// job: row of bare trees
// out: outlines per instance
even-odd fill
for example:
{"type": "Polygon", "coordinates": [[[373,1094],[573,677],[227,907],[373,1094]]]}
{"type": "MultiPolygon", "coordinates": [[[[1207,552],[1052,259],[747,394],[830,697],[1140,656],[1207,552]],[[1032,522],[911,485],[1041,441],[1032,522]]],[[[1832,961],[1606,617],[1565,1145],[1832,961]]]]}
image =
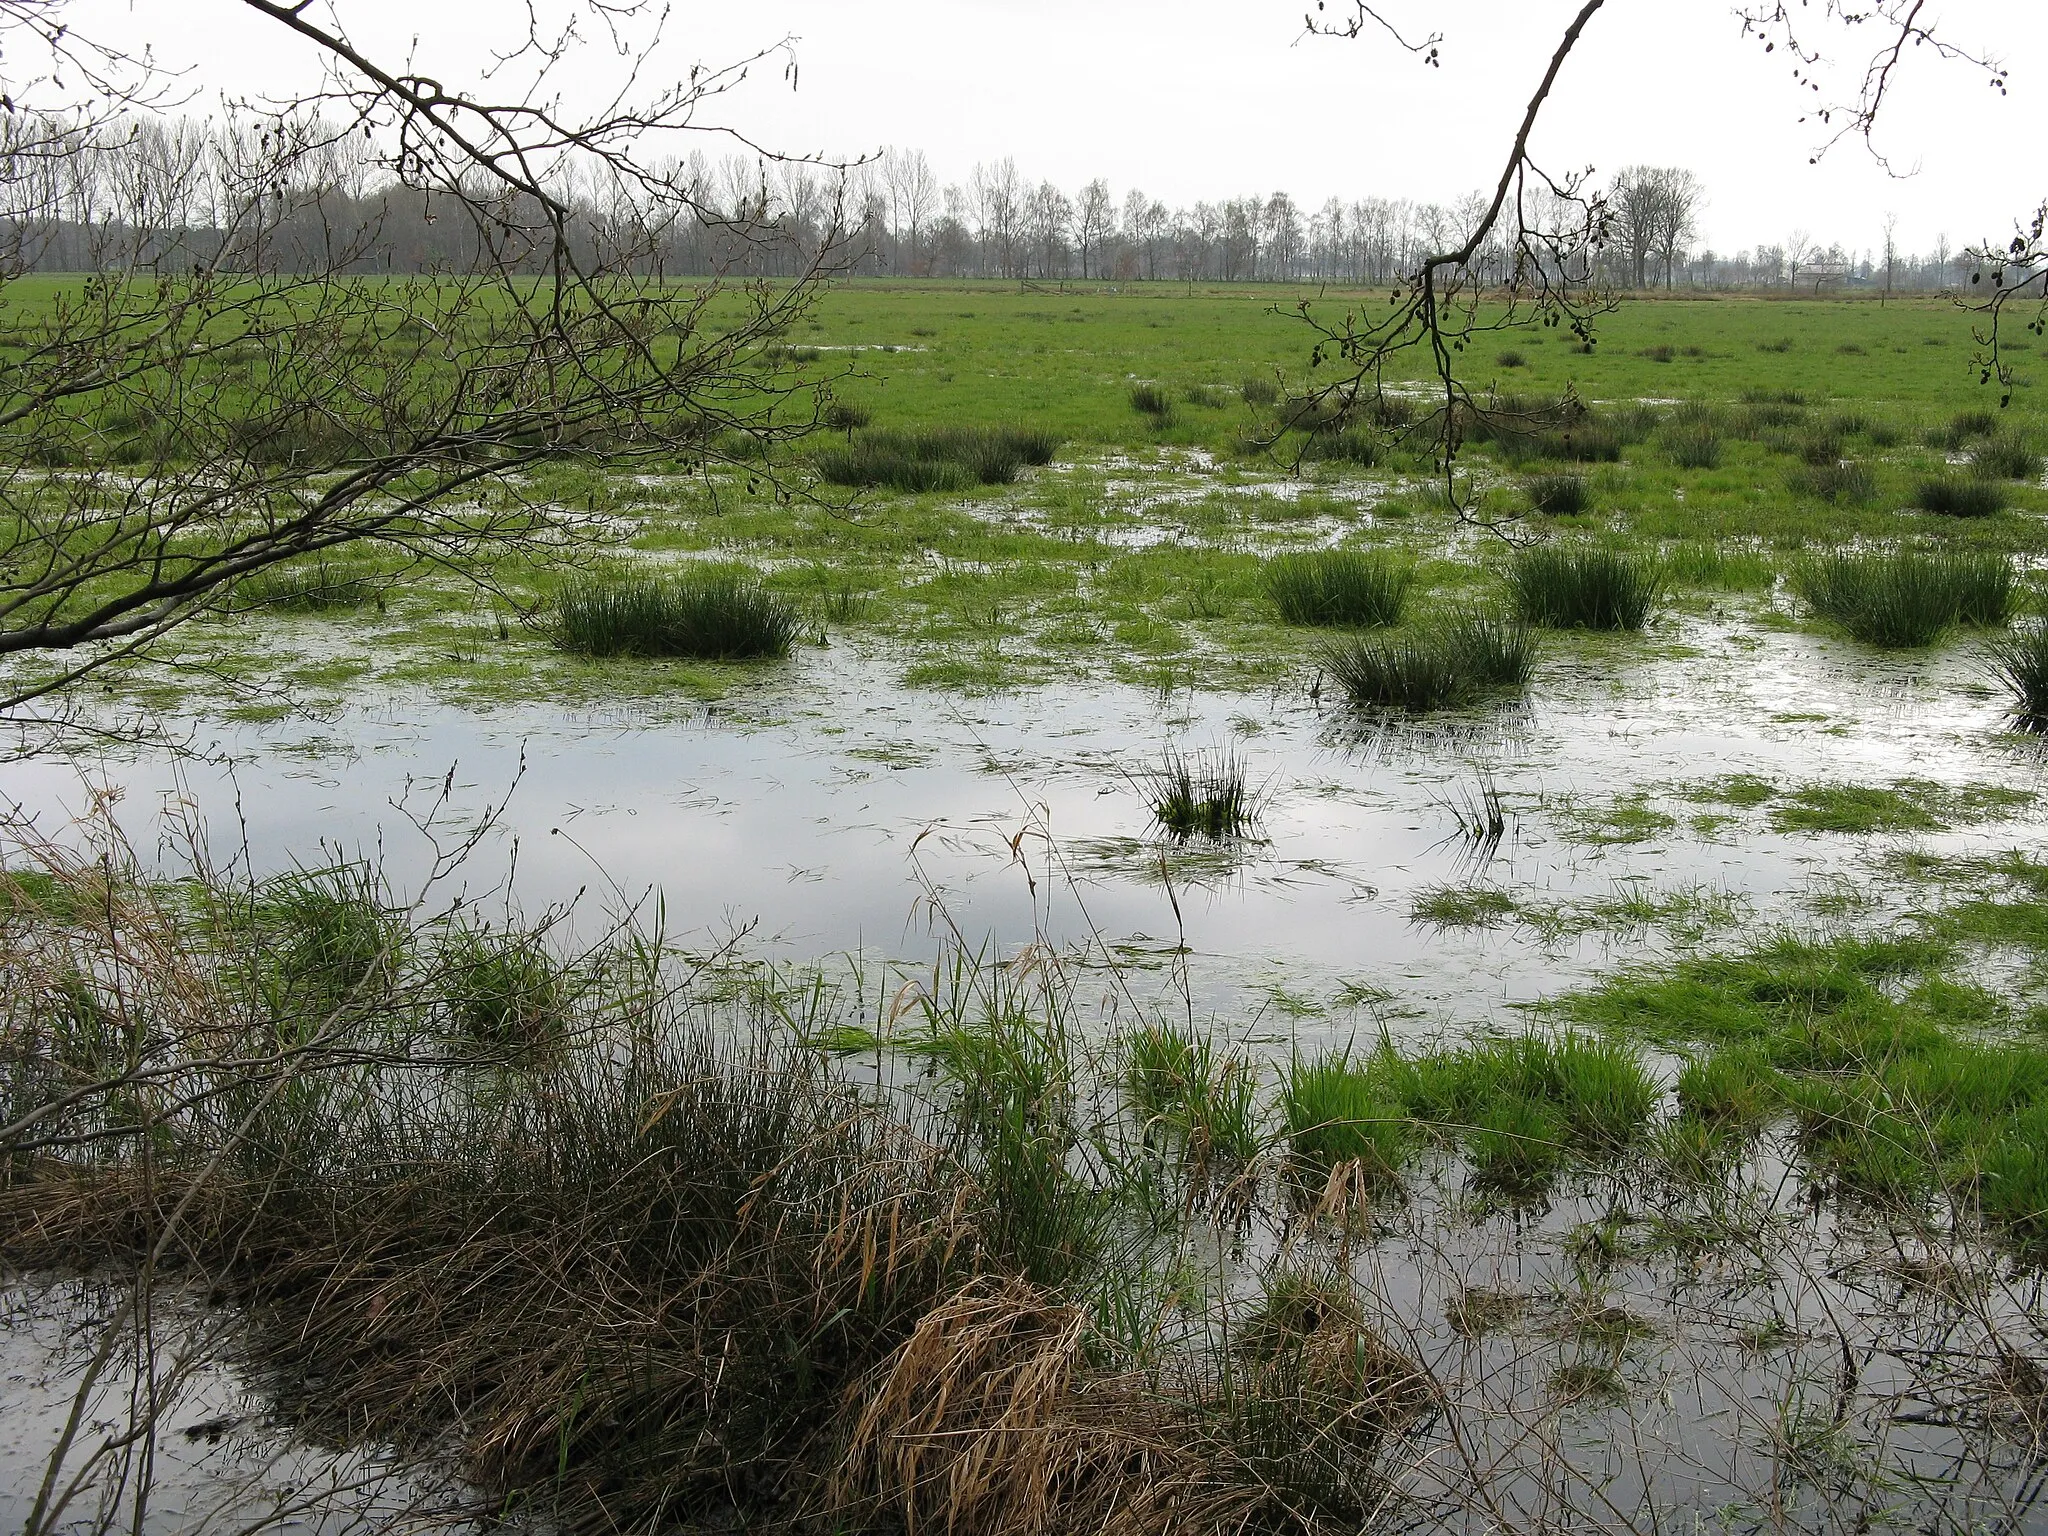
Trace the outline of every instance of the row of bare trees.
{"type": "MultiPolygon", "coordinates": [[[[571,215],[566,235],[589,255],[630,250],[637,269],[655,273],[795,276],[829,253],[844,270],[895,275],[1035,280],[1397,283],[1429,254],[1458,246],[1486,209],[1477,192],[1450,203],[1331,197],[1313,210],[1282,191],[1172,207],[1134,187],[1118,195],[1099,177],[1070,194],[1049,180],[1031,180],[1011,158],[976,165],[964,182],[943,183],[922,150],[894,148],[848,166],[699,152],[659,166],[663,196],[597,162],[564,156],[548,179],[571,215]]],[[[95,127],[23,116],[0,121],[1,182],[13,196],[3,226],[29,266],[46,270],[170,269],[222,262],[239,269],[306,270],[344,258],[348,271],[463,271],[504,254],[479,251],[467,220],[442,217],[434,195],[390,175],[375,146],[314,116],[264,121],[139,114],[95,127]],[[267,201],[260,242],[247,232],[246,208],[258,189],[267,201]]],[[[1942,237],[1925,256],[1898,251],[1887,230],[1882,252],[1820,242],[1802,232],[1732,254],[1701,247],[1707,190],[1683,167],[1629,165],[1600,188],[1606,214],[1603,237],[1580,255],[1582,271],[1613,287],[1805,289],[1862,285],[1907,290],[1965,285],[1981,264],[1942,237]]],[[[1504,243],[1488,241],[1473,257],[1478,278],[1501,277],[1510,261],[1504,243]]]]}

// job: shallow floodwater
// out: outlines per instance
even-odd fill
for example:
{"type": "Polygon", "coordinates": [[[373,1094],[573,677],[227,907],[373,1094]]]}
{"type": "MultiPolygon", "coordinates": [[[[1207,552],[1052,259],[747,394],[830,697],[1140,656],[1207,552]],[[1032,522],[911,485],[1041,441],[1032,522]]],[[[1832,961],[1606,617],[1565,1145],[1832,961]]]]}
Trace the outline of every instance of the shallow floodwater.
{"type": "MultiPolygon", "coordinates": [[[[334,853],[378,856],[399,894],[419,892],[443,856],[492,813],[473,850],[424,894],[429,911],[455,897],[572,907],[585,932],[627,907],[680,943],[788,961],[930,961],[954,934],[1007,951],[1042,940],[1105,963],[1097,996],[1157,1005],[1184,984],[1197,1011],[1271,1044],[1497,1023],[1505,1010],[1685,944],[1739,943],[1763,926],[1879,918],[1912,902],[1882,867],[1906,843],[1948,853],[2038,844],[2038,808],[1910,838],[1774,832],[1767,805],[1733,806],[1703,792],[1734,774],[1797,784],[2045,787],[2038,745],[2015,735],[1967,650],[1897,659],[1753,624],[1698,617],[1670,621],[1648,642],[1553,642],[1526,704],[1429,721],[1359,718],[1299,688],[1264,696],[1156,692],[1093,680],[971,699],[896,686],[900,657],[856,643],[804,654],[718,705],[660,719],[538,704],[480,713],[402,698],[272,726],[189,724],[191,752],[31,758],[5,769],[4,791],[52,835],[112,787],[119,821],[144,857],[179,869],[182,828],[199,825],[216,861],[244,851],[260,873],[334,853]],[[1227,749],[1263,791],[1257,836],[1236,843],[1164,842],[1152,828],[1144,777],[1165,752],[1227,749]],[[1511,894],[1522,913],[1488,927],[1439,927],[1417,916],[1418,897],[1470,886],[1511,894]],[[1508,812],[1497,846],[1459,833],[1489,783],[1508,812]]],[[[1985,1403],[1984,1364],[2007,1337],[2037,1348],[2040,1295],[1968,1256],[1908,1255],[1804,1214],[1765,1252],[1693,1259],[1644,1237],[1645,1258],[1589,1264],[1583,1240],[1625,1196],[1589,1188],[1534,1214],[1423,1200],[1358,1255],[1386,1312],[1378,1323],[1447,1387],[1446,1410],[1520,1522],[1623,1524],[1639,1509],[1679,1509],[1738,1528],[1856,1529],[1881,1506],[1922,1528],[2041,1531],[2042,1451],[2023,1412],[1985,1403]],[[1939,1260],[1983,1283],[1956,1300],[1912,1277],[1939,1260]],[[1455,1322],[1475,1297],[1519,1320],[1496,1334],[1455,1322]]],[[[126,1448],[99,1468],[57,1528],[222,1529],[291,1524],[320,1531],[460,1522],[454,1491],[367,1453],[302,1445],[236,1366],[236,1318],[171,1296],[148,1337],[128,1333],[82,1415],[84,1454],[121,1433],[150,1359],[179,1380],[141,1468],[126,1448]],[[140,1516],[118,1504],[146,1482],[151,1502],[140,1516]]],[[[73,1281],[1,1286],[0,1518],[24,1521],[118,1292],[73,1281]]],[[[1433,1454],[1410,1480],[1444,1529],[1475,1525],[1465,1464],[1433,1454]]]]}
{"type": "MultiPolygon", "coordinates": [[[[1197,1009],[1275,1039],[1473,1023],[1669,947],[1883,900],[1877,868],[1901,838],[1772,832],[1768,810],[1701,801],[1700,786],[1740,773],[1789,784],[1922,780],[2038,790],[2046,760],[2012,732],[1969,651],[1897,659],[1795,633],[1694,617],[1668,621],[1653,643],[1552,643],[1527,703],[1468,715],[1411,720],[1360,718],[1298,688],[1267,696],[1155,692],[1076,676],[1071,685],[968,698],[896,686],[897,657],[854,644],[803,653],[786,668],[678,721],[536,704],[480,713],[404,698],[275,726],[195,726],[197,757],[129,752],[67,763],[49,756],[8,767],[5,790],[53,831],[103,782],[121,790],[118,814],[138,849],[156,850],[179,805],[196,807],[216,860],[244,845],[259,871],[317,859],[319,846],[380,856],[400,893],[415,889],[442,850],[494,806],[503,812],[429,906],[457,891],[497,901],[510,870],[524,912],[573,901],[583,924],[630,905],[690,948],[742,935],[740,952],[783,959],[929,960],[950,931],[1007,951],[1038,939],[1116,960],[1141,1006],[1188,986],[1197,1009]],[[1165,750],[1234,752],[1266,799],[1256,836],[1234,843],[1172,843],[1155,835],[1143,778],[1165,750]],[[1476,881],[1556,920],[1444,929],[1414,916],[1417,895],[1476,881]],[[1492,850],[1459,835],[1459,814],[1490,781],[1502,795],[1510,825],[1492,850]],[[432,812],[439,843],[413,825],[432,812]]],[[[2042,827],[2034,809],[1906,841],[1946,851],[2031,846],[2042,827]]]]}
{"type": "Polygon", "coordinates": [[[240,1317],[165,1285],[139,1310],[130,1288],[81,1280],[17,1279],[0,1287],[0,1525],[26,1531],[40,1509],[40,1530],[53,1533],[301,1531],[316,1536],[447,1527],[459,1501],[455,1487],[373,1451],[339,1451],[306,1443],[277,1422],[265,1396],[233,1362],[240,1317]]]}

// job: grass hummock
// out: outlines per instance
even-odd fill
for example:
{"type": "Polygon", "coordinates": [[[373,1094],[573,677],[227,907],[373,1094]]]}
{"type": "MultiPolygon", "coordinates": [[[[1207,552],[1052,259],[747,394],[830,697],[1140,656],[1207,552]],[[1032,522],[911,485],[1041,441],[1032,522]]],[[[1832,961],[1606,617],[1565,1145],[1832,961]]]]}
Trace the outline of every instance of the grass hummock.
{"type": "Polygon", "coordinates": [[[1793,572],[1793,588],[1816,614],[1833,622],[1862,642],[1886,648],[1909,648],[1930,645],[1958,624],[1995,626],[2007,621],[2015,597],[2016,577],[2010,556],[1980,551],[1929,552],[1897,549],[1876,551],[1836,550],[1806,561],[1793,572]]]}
{"type": "Polygon", "coordinates": [[[1575,472],[1530,476],[1524,483],[1524,489],[1534,510],[1547,516],[1570,516],[1585,512],[1591,506],[1591,494],[1586,477],[1575,472]]]}
{"type": "Polygon", "coordinates": [[[803,625],[796,608],[748,571],[708,566],[669,573],[619,572],[590,575],[571,582],[555,600],[551,637],[560,649],[590,657],[670,657],[718,661],[785,657],[803,625]]]}
{"type": "Polygon", "coordinates": [[[1277,556],[1266,563],[1263,573],[1264,587],[1285,622],[1300,625],[1369,628],[1398,624],[1414,578],[1412,568],[1384,554],[1347,550],[1322,550],[1277,556]]]}
{"type": "Polygon", "coordinates": [[[1594,546],[1544,544],[1521,551],[1505,571],[1514,607],[1523,621],[1544,627],[1639,631],[1646,624],[1666,583],[1663,569],[1651,556],[1594,546]]]}
{"type": "Polygon", "coordinates": [[[2003,509],[2007,501],[2006,488],[1996,480],[1979,476],[1944,475],[1922,481],[1915,492],[1915,505],[1924,512],[1953,517],[1981,517],[1995,514],[2003,509]]]}
{"type": "Polygon", "coordinates": [[[2012,693],[2015,701],[2014,713],[2022,724],[2033,730],[2048,729],[2048,623],[2037,622],[1990,641],[1987,658],[1993,675],[2012,693]]]}
{"type": "Polygon", "coordinates": [[[847,442],[821,451],[813,461],[818,473],[830,482],[861,488],[886,487],[909,492],[958,492],[979,486],[1012,483],[1026,465],[1039,466],[1049,463],[1060,442],[1055,434],[1041,428],[1006,426],[936,426],[913,429],[876,429],[857,433],[847,442]]]}
{"type": "Polygon", "coordinates": [[[1711,470],[1719,467],[1722,455],[1723,412],[1710,403],[1703,401],[1687,401],[1676,407],[1662,423],[1658,437],[1665,452],[1676,467],[1691,470],[1711,470]]]}
{"type": "Polygon", "coordinates": [[[1535,644],[1532,631],[1515,619],[1475,609],[1441,617],[1420,628],[1387,636],[1361,636],[1325,645],[1321,663],[1354,705],[1386,707],[1419,712],[1468,705],[1490,694],[1524,689],[1534,668],[1535,644]]]}

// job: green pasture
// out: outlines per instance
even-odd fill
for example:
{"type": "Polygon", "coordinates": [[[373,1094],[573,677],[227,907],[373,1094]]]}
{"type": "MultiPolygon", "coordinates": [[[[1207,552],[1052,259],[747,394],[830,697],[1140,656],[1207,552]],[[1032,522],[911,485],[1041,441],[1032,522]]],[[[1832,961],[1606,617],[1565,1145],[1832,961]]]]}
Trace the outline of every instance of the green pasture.
{"type": "MultiPolygon", "coordinates": [[[[1385,293],[1162,285],[1064,291],[1011,285],[864,281],[826,287],[786,335],[759,348],[752,366],[763,387],[819,386],[824,409],[800,389],[790,404],[835,423],[745,466],[708,472],[636,459],[626,474],[599,443],[525,472],[486,494],[603,515],[608,547],[498,560],[477,585],[437,566],[404,572],[376,548],[257,578],[224,618],[185,632],[173,649],[225,676],[332,696],[370,679],[482,703],[509,696],[687,698],[751,687],[782,664],[574,656],[552,645],[556,598],[593,559],[712,560],[749,565],[806,616],[798,644],[874,643],[874,664],[910,686],[987,690],[1067,675],[1075,659],[1129,681],[1258,690],[1314,673],[1324,636],[1283,616],[1266,563],[1299,550],[1330,547],[1394,556],[1414,579],[1402,623],[1426,626],[1455,603],[1509,601],[1506,544],[1465,538],[1445,504],[1429,435],[1279,432],[1289,401],[1320,380],[1300,305],[1330,321],[1386,307],[1385,293]],[[916,490],[834,483],[835,464],[894,463],[998,427],[1056,447],[986,472],[917,461],[916,490]],[[338,632],[351,644],[278,645],[281,636],[338,632]]],[[[1816,555],[1839,545],[1896,544],[2027,557],[2048,552],[2039,468],[2025,460],[2047,444],[2022,334],[2012,408],[1982,383],[1971,314],[1951,300],[1631,300],[1601,320],[1592,352],[1556,328],[1481,333],[1460,357],[1467,384],[1484,397],[1541,413],[1570,391],[1592,411],[1577,433],[1470,434],[1457,461],[1465,495],[1530,536],[1635,552],[1658,562],[1668,612],[1737,603],[1756,625],[1841,629],[1793,593],[1816,555]],[[1996,447],[2005,476],[1986,479],[1971,461],[1996,447]],[[1921,510],[1962,504],[1981,516],[1921,510]]],[[[29,447],[45,463],[114,462],[149,424],[133,390],[64,407],[68,448],[29,447]]],[[[0,357],[20,357],[74,278],[10,284],[0,316],[0,357]]],[[[260,416],[269,360],[228,351],[197,365],[260,416]]],[[[374,328],[404,309],[396,281],[367,280],[342,321],[374,328]]],[[[350,354],[439,355],[397,320],[350,354]]],[[[177,672],[129,672],[116,686],[167,704],[186,692],[177,672]]],[[[1543,637],[1549,658],[1589,654],[1608,642],[1568,629],[1543,637]]],[[[706,305],[706,326],[740,320],[749,299],[728,293],[706,305]]],[[[1646,652],[1679,644],[1668,621],[1628,643],[1646,652]]],[[[491,301],[479,297],[452,310],[486,330],[491,301]]],[[[1388,379],[1420,413],[1427,381],[1388,379]]],[[[2011,612],[2036,606],[2023,574],[2011,612]]],[[[229,707],[279,710],[276,697],[229,707]]]]}
{"type": "MultiPolygon", "coordinates": [[[[1317,381],[1307,365],[1314,339],[1298,308],[1335,325],[1348,313],[1368,321],[1387,309],[1387,293],[1236,286],[1137,285],[1122,291],[1020,291],[1014,286],[865,281],[832,288],[789,340],[791,348],[820,348],[819,358],[797,366],[841,379],[840,391],[871,406],[879,424],[1026,419],[1058,430],[1074,442],[1130,444],[1163,440],[1223,447],[1235,438],[1242,408],[1237,389],[1250,374],[1278,377],[1292,390],[1317,381]],[[1130,386],[1140,381],[1163,383],[1181,400],[1163,431],[1130,407],[1130,386]],[[1186,402],[1188,391],[1213,390],[1213,403],[1186,402]]],[[[1798,391],[1811,397],[1939,413],[1981,404],[1970,315],[1951,300],[1632,300],[1598,321],[1596,349],[1588,356],[1565,329],[1482,331],[1460,359],[1465,384],[1539,395],[1573,387],[1589,399],[1736,399],[1746,390],[1798,391]]],[[[2015,403],[2029,404],[2031,335],[2007,343],[2022,372],[2015,403]]],[[[1427,360],[1417,354],[1403,372],[1412,381],[1428,376],[1427,360]]]]}

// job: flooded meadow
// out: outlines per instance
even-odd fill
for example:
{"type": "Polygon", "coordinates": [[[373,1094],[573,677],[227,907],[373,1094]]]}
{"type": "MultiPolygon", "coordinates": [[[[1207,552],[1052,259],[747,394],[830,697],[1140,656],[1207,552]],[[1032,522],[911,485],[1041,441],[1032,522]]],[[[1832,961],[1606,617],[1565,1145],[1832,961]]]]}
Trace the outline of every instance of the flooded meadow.
{"type": "MultiPolygon", "coordinates": [[[[1480,512],[1515,506],[1507,536],[1445,506],[1425,463],[1239,453],[1218,442],[1066,443],[993,485],[817,499],[582,464],[518,488],[601,520],[604,549],[470,585],[418,567],[328,567],[182,629],[170,657],[24,727],[7,767],[0,933],[11,994],[0,1511],[40,1531],[409,1528],[990,1530],[2047,1531],[2048,859],[2048,753],[2010,685],[2012,645],[2040,632],[2041,464],[1970,520],[1912,509],[1913,485],[1964,461],[1929,412],[1825,409],[1779,396],[1712,402],[1713,464],[1677,452],[1708,416],[1648,394],[1593,401],[1614,453],[1586,463],[1496,437],[1460,471],[1480,512]],[[754,661],[570,643],[695,583],[782,626],[754,661]],[[1533,601],[1534,545],[1588,553],[1646,584],[1634,621],[1560,619],[1533,601]],[[1991,568],[1995,612],[1956,597],[1903,640],[1831,596],[1847,580],[1919,581],[1912,559],[1957,581],[1991,568]],[[1453,640],[1491,624],[1524,664],[1464,687],[1453,640]],[[1812,495],[1788,462],[1865,465],[1867,498],[1812,495]],[[1291,612],[1287,559],[1345,601],[1388,608],[1291,612]]],[[[938,344],[884,359],[903,371],[942,366],[938,344]]]]}

